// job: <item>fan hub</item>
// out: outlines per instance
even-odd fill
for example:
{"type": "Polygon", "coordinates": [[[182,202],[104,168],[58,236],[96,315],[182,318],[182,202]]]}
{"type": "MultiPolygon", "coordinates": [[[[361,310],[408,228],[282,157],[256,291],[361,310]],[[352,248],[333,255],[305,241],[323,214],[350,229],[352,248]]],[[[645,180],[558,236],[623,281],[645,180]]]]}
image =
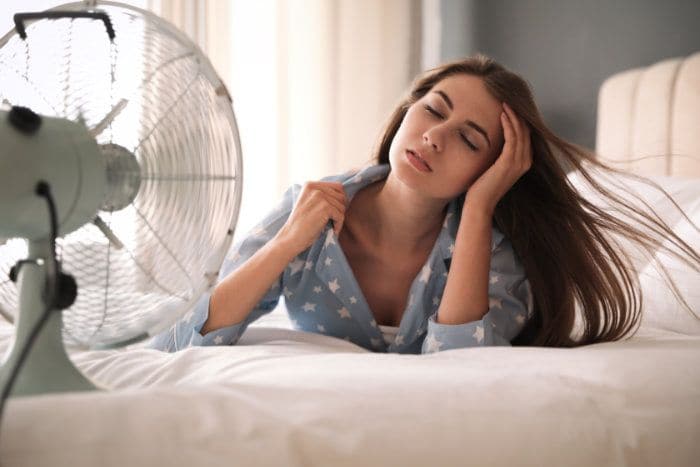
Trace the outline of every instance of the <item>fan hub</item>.
{"type": "Polygon", "coordinates": [[[111,212],[118,211],[125,208],[133,202],[137,195],[141,184],[141,178],[140,167],[134,154],[122,146],[114,143],[99,145],[101,151],[105,158],[106,164],[107,179],[106,196],[100,209],[111,212]]]}

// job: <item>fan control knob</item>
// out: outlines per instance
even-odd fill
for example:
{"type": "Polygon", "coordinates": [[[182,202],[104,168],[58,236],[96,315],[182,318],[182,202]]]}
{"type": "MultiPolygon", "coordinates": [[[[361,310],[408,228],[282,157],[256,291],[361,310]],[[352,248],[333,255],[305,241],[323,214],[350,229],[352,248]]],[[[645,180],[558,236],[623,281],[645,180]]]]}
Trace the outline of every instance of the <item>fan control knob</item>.
{"type": "Polygon", "coordinates": [[[42,121],[41,117],[30,109],[26,107],[17,106],[13,106],[8,115],[8,119],[13,126],[20,131],[27,134],[32,134],[36,132],[41,125],[42,121]]]}
{"type": "Polygon", "coordinates": [[[72,275],[60,271],[58,283],[59,286],[54,300],[53,307],[58,310],[64,310],[72,306],[76,299],[77,295],[77,283],[75,279],[72,275]]]}

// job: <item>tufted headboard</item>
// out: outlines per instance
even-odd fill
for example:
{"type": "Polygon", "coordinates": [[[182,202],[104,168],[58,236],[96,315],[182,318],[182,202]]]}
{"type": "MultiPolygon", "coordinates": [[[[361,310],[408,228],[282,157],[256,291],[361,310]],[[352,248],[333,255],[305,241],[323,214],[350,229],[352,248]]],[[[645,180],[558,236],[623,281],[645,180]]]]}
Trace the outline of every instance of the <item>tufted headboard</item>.
{"type": "Polygon", "coordinates": [[[641,175],[669,175],[681,177],[700,177],[700,52],[686,57],[666,59],[647,67],[636,68],[618,73],[606,79],[601,86],[598,98],[596,152],[608,161],[627,161],[648,156],[656,156],[632,162],[611,164],[617,168],[622,168],[641,175]]]}

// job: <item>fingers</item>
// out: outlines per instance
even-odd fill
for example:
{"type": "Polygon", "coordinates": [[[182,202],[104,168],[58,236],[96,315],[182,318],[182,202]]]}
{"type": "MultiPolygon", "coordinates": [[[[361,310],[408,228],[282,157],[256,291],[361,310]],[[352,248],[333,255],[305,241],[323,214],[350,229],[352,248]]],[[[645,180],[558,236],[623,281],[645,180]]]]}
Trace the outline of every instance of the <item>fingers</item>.
{"type": "Polygon", "coordinates": [[[520,123],[517,117],[510,107],[504,102],[503,105],[504,110],[507,124],[511,130],[509,135],[507,135],[511,137],[511,146],[513,153],[513,157],[517,157],[521,149],[522,144],[521,137],[521,129],[519,125],[520,123]]]}
{"type": "Polygon", "coordinates": [[[333,221],[333,228],[335,235],[339,235],[344,223],[344,216],[345,218],[344,212],[334,208],[330,216],[333,221]]]}
{"type": "Polygon", "coordinates": [[[318,184],[318,189],[324,194],[325,198],[329,205],[330,209],[329,216],[333,221],[333,228],[336,235],[339,235],[343,225],[344,221],[346,206],[346,196],[342,184],[333,182],[316,182],[318,184]]]}
{"type": "Polygon", "coordinates": [[[327,194],[328,193],[322,193],[323,196],[325,201],[336,209],[340,210],[341,212],[345,210],[345,206],[344,202],[341,201],[337,199],[337,198],[327,194]]]}
{"type": "Polygon", "coordinates": [[[509,118],[504,111],[501,115],[501,121],[503,126],[504,138],[504,145],[502,150],[502,154],[514,154],[516,137],[513,126],[509,118]]]}
{"type": "Polygon", "coordinates": [[[324,198],[328,203],[319,203],[314,207],[315,211],[324,219],[323,225],[325,225],[329,219],[333,221],[333,228],[336,234],[339,234],[344,222],[345,212],[345,206],[340,204],[337,200],[330,201],[328,197],[324,194],[324,198]]]}
{"type": "Polygon", "coordinates": [[[345,192],[342,183],[334,182],[309,182],[309,185],[337,199],[342,203],[345,204],[346,198],[345,192]]]}
{"type": "Polygon", "coordinates": [[[300,194],[300,198],[309,196],[318,193],[323,195],[327,198],[331,198],[337,200],[339,203],[344,205],[346,201],[346,196],[342,184],[331,182],[307,182],[303,184],[302,193],[300,194]]]}
{"type": "Polygon", "coordinates": [[[525,171],[532,165],[532,159],[530,133],[529,128],[504,101],[503,105],[505,116],[502,120],[505,120],[504,127],[504,135],[507,141],[511,137],[514,162],[517,166],[525,171]],[[507,126],[511,131],[506,131],[507,126]]]}
{"type": "Polygon", "coordinates": [[[303,192],[305,192],[303,197],[312,200],[316,203],[321,202],[326,202],[339,209],[344,212],[346,205],[346,197],[341,184],[332,184],[324,182],[307,182],[304,186],[303,192]]]}
{"type": "Polygon", "coordinates": [[[342,184],[333,182],[306,182],[303,187],[299,200],[299,204],[305,206],[300,209],[308,214],[301,217],[310,216],[319,220],[323,220],[323,226],[329,220],[333,220],[333,227],[336,234],[339,234],[343,226],[346,207],[346,196],[342,184]]]}

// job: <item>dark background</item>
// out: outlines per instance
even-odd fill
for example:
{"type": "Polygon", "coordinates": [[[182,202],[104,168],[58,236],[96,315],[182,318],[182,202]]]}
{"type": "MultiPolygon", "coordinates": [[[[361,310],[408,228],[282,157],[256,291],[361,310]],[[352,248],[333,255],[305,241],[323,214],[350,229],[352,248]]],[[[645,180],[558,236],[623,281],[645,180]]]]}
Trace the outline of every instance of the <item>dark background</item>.
{"type": "Polygon", "coordinates": [[[603,80],[616,72],[652,64],[664,59],[689,55],[700,50],[700,0],[653,1],[649,0],[549,0],[522,0],[441,0],[441,60],[450,60],[479,52],[489,55],[508,68],[524,77],[531,85],[537,102],[547,124],[558,135],[569,141],[595,149],[597,94],[603,80]]]}

